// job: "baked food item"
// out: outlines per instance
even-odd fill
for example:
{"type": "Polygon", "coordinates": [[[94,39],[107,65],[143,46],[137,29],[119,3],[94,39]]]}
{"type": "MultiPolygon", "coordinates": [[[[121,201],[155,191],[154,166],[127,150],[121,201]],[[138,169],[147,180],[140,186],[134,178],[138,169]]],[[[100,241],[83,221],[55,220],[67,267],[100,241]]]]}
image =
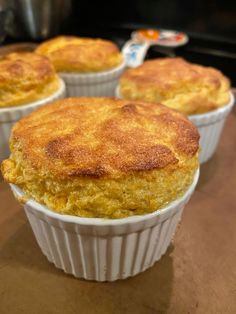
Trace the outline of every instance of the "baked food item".
{"type": "Polygon", "coordinates": [[[55,71],[54,67],[46,57],[32,53],[26,52],[28,53],[11,53],[0,58],[0,108],[5,107],[23,105],[46,98],[56,92],[60,86],[59,78],[55,71]]]}
{"type": "Polygon", "coordinates": [[[51,60],[58,72],[71,72],[84,73],[105,71],[119,66],[123,61],[122,56],[117,46],[111,41],[100,39],[84,38],[73,36],[59,36],[44,42],[37,47],[36,52],[46,56],[51,60]]]}
{"type": "Polygon", "coordinates": [[[214,110],[228,104],[230,99],[229,91],[230,89],[230,81],[219,71],[210,67],[206,67],[190,63],[181,58],[162,58],[146,61],[140,66],[136,68],[129,69],[125,71],[120,80],[120,96],[127,99],[148,101],[153,102],[160,102],[169,107],[189,115],[202,113],[214,110]]]}
{"type": "Polygon", "coordinates": [[[210,67],[206,67],[190,63],[181,58],[161,58],[144,62],[140,67],[129,69],[121,76],[119,88],[116,95],[121,98],[154,102],[159,102],[182,113],[189,115],[189,119],[196,125],[200,134],[200,145],[201,149],[200,158],[200,164],[208,161],[213,155],[217,147],[226,117],[232,109],[234,102],[234,98],[230,90],[230,81],[219,71],[210,67]]]}
{"type": "Polygon", "coordinates": [[[65,84],[58,76],[53,66],[46,57],[32,53],[23,52],[21,53],[13,53],[0,57],[0,162],[8,157],[10,153],[9,148],[9,139],[12,127],[19,119],[27,115],[35,109],[48,103],[64,97],[65,95],[65,84]]]}
{"type": "Polygon", "coordinates": [[[2,163],[2,172],[5,180],[18,186],[30,197],[49,208],[61,213],[86,217],[95,217],[118,218],[152,212],[164,206],[184,194],[192,181],[198,165],[198,145],[199,135],[195,126],[181,114],[162,105],[109,98],[90,98],[82,97],[64,99],[38,109],[18,122],[13,129],[10,143],[11,151],[11,157],[2,163]]]}
{"type": "Polygon", "coordinates": [[[38,46],[35,52],[46,56],[51,60],[60,76],[66,84],[67,96],[114,96],[116,87],[121,74],[123,72],[125,65],[122,55],[117,47],[113,42],[101,39],[83,38],[72,36],[60,36],[45,42],[38,46]]]}

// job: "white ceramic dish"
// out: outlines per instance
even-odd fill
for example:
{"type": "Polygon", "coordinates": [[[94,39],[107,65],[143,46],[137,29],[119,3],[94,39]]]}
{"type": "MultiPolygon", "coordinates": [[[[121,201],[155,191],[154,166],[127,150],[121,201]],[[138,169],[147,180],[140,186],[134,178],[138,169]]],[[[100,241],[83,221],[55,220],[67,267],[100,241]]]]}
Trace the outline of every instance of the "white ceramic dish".
{"type": "MultiPolygon", "coordinates": [[[[25,211],[37,241],[44,255],[58,268],[62,269],[67,273],[79,278],[83,278],[88,280],[105,281],[112,281],[129,277],[144,271],[158,261],[166,251],[171,241],[181,217],[183,209],[194,190],[198,180],[199,174],[199,170],[197,170],[193,182],[184,195],[171,203],[166,207],[149,214],[140,216],[136,216],[120,219],[83,218],[67,215],[62,215],[52,211],[31,199],[24,204],[25,211]]],[[[11,185],[12,190],[17,198],[21,197],[25,194],[17,186],[11,185]]]]}
{"type": "Polygon", "coordinates": [[[120,77],[125,67],[124,61],[122,64],[115,68],[110,70],[96,73],[86,73],[82,74],[72,73],[59,73],[60,76],[64,81],[66,85],[67,95],[68,97],[77,96],[115,96],[115,89],[118,83],[120,77]]]}
{"type": "Polygon", "coordinates": [[[230,92],[230,102],[225,106],[213,111],[206,113],[202,114],[190,115],[187,117],[197,126],[200,136],[200,159],[199,157],[200,163],[207,162],[214,154],[218,146],[225,122],[228,115],[231,111],[234,105],[235,101],[234,96],[232,92],[230,92]]]}
{"type": "Polygon", "coordinates": [[[19,106],[11,107],[0,108],[0,162],[8,157],[10,153],[9,148],[9,139],[12,127],[17,121],[30,113],[35,109],[46,104],[59,99],[64,98],[65,94],[65,86],[64,82],[60,78],[60,86],[58,90],[52,95],[44,99],[31,103],[19,106]]]}
{"type": "MultiPolygon", "coordinates": [[[[230,102],[225,106],[213,111],[201,114],[189,115],[188,118],[197,126],[200,136],[200,150],[201,148],[199,160],[201,164],[209,160],[214,154],[217,148],[223,130],[224,124],[228,115],[231,111],[235,103],[235,99],[233,94],[234,93],[230,92],[230,102]]],[[[119,91],[119,85],[116,89],[116,97],[121,98],[119,91]]]]}

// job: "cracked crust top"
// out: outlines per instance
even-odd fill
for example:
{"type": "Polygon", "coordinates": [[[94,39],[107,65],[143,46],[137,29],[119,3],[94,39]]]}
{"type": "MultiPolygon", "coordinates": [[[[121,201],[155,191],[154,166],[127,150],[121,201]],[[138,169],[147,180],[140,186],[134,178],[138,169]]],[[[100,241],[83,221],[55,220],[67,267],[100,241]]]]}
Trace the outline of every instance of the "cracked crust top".
{"type": "Polygon", "coordinates": [[[20,149],[23,159],[33,167],[50,172],[53,176],[60,177],[89,176],[87,177],[121,176],[129,172],[146,171],[163,168],[171,164],[176,165],[181,160],[187,159],[195,155],[198,150],[198,144],[199,136],[196,127],[182,115],[161,105],[109,98],[90,98],[82,97],[65,99],[43,107],[35,111],[27,117],[23,119],[14,126],[11,139],[12,152],[20,149]]]}
{"type": "Polygon", "coordinates": [[[3,107],[23,105],[48,97],[58,90],[59,86],[59,79],[51,62],[46,57],[33,53],[11,53],[0,58],[0,108],[3,107]]]}
{"type": "Polygon", "coordinates": [[[51,60],[58,72],[69,72],[82,73],[97,72],[109,70],[118,66],[123,62],[123,58],[116,44],[108,40],[87,38],[72,36],[59,36],[44,42],[37,47],[36,52],[46,56],[51,60]]]}
{"type": "Polygon", "coordinates": [[[139,67],[126,70],[122,76],[120,82],[120,93],[122,98],[154,102],[160,102],[169,107],[189,115],[207,112],[218,108],[228,104],[230,97],[230,82],[221,72],[213,68],[190,63],[181,58],[160,58],[146,61],[139,67]]]}

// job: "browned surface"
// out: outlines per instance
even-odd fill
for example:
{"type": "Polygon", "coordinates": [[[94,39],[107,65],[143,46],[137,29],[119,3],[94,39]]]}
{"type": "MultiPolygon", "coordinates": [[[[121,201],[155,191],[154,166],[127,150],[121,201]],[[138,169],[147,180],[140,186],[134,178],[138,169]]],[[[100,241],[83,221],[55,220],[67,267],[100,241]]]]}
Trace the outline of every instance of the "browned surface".
{"type": "MultiPolygon", "coordinates": [[[[12,149],[13,157],[22,152],[22,158],[27,161],[28,165],[42,172],[44,176],[47,171],[57,179],[61,177],[65,178],[80,177],[98,177],[110,176],[114,178],[118,174],[164,168],[171,164],[177,164],[177,168],[182,166],[177,163],[186,164],[189,159],[196,154],[199,148],[198,142],[199,136],[196,128],[182,115],[162,105],[108,98],[79,97],[63,99],[47,106],[43,106],[18,122],[15,126],[12,133],[12,149]]],[[[3,173],[9,172],[8,167],[4,162],[3,173]]],[[[18,182],[9,180],[13,183],[18,182]]]]}
{"type": "Polygon", "coordinates": [[[225,105],[229,102],[229,93],[230,84],[229,79],[222,74],[219,70],[211,67],[207,67],[191,63],[181,58],[159,58],[147,61],[135,68],[130,68],[124,72],[120,80],[120,92],[122,97],[127,99],[140,100],[154,102],[160,102],[168,106],[186,114],[194,114],[206,112],[213,110],[225,105]]]}
{"type": "Polygon", "coordinates": [[[217,153],[213,159],[202,167],[200,183],[184,214],[181,226],[176,235],[174,243],[165,256],[149,270],[142,274],[127,280],[110,283],[102,283],[88,282],[75,279],[54,268],[41,253],[35,241],[22,209],[14,199],[7,185],[0,183],[0,280],[0,314],[26,313],[39,314],[72,314],[76,313],[89,314],[121,314],[125,313],[146,314],[159,314],[163,313],[184,314],[221,314],[236,313],[236,172],[236,117],[235,112],[229,118],[217,153]]]}
{"type": "Polygon", "coordinates": [[[95,217],[118,218],[139,214],[149,213],[163,206],[183,194],[191,183],[195,172],[198,167],[197,155],[199,148],[199,135],[196,127],[181,114],[162,105],[134,101],[120,100],[113,98],[78,97],[64,99],[42,107],[26,117],[17,122],[13,129],[11,139],[11,157],[2,163],[2,172],[6,181],[17,185],[37,201],[58,212],[85,217],[95,217]]]}
{"type": "Polygon", "coordinates": [[[116,44],[110,41],[101,39],[84,38],[73,36],[59,36],[52,39],[46,41],[39,45],[36,50],[37,53],[47,56],[51,60],[55,67],[57,71],[62,72],[76,72],[80,73],[93,72],[97,72],[111,69],[121,64],[122,62],[122,56],[116,44]]]}
{"type": "Polygon", "coordinates": [[[58,88],[58,77],[52,64],[46,57],[30,52],[16,52],[5,55],[0,58],[0,107],[14,106],[28,103],[45,98],[55,92],[58,88]]]}

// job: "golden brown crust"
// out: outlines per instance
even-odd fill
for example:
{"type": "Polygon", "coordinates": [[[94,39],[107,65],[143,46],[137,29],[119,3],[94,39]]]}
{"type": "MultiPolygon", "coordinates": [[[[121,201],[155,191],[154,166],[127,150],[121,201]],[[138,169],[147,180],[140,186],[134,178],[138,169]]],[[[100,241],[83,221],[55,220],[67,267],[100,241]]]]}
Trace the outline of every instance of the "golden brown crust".
{"type": "Polygon", "coordinates": [[[216,109],[227,104],[230,99],[229,93],[230,87],[230,81],[219,71],[210,67],[205,67],[190,63],[181,58],[162,58],[153,60],[146,61],[140,66],[126,71],[121,78],[120,83],[120,91],[121,97],[128,99],[155,102],[160,102],[170,107],[186,114],[194,114],[206,112],[216,109]]]}
{"type": "Polygon", "coordinates": [[[81,73],[96,72],[108,70],[114,68],[118,66],[122,63],[123,59],[121,54],[117,46],[112,42],[107,40],[87,38],[82,38],[74,36],[59,36],[41,44],[37,47],[36,52],[40,54],[45,55],[52,61],[55,67],[58,72],[76,72],[81,73]]]}
{"type": "Polygon", "coordinates": [[[3,56],[0,60],[0,107],[14,106],[31,103],[40,99],[43,99],[53,94],[59,87],[59,79],[55,71],[53,66],[46,57],[32,53],[13,53],[3,56]]]}
{"type": "Polygon", "coordinates": [[[89,98],[83,97],[65,99],[38,109],[17,123],[13,129],[11,139],[11,157],[2,163],[2,172],[5,180],[20,187],[26,195],[45,205],[49,208],[61,213],[86,217],[95,217],[118,218],[148,213],[160,208],[184,194],[191,183],[195,172],[198,166],[198,145],[199,135],[194,125],[179,113],[159,104],[154,104],[110,98],[89,98]]]}
{"type": "Polygon", "coordinates": [[[180,114],[161,105],[106,98],[85,98],[73,98],[65,99],[39,109],[16,124],[13,130],[11,142],[13,149],[15,145],[22,150],[23,157],[33,167],[41,170],[45,168],[56,177],[86,176],[90,177],[119,176],[132,171],[143,171],[163,168],[171,164],[178,163],[179,155],[193,156],[198,150],[198,133],[195,126],[180,114]]]}

